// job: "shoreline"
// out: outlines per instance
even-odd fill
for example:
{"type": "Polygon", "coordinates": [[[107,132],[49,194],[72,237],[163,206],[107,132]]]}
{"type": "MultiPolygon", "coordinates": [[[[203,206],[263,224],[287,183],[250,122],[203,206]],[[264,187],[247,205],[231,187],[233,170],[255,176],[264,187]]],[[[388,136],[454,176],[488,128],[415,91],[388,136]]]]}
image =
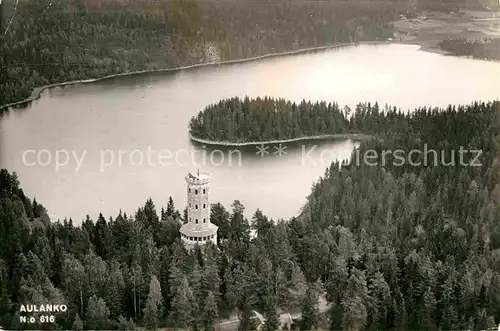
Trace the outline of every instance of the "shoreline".
{"type": "MultiPolygon", "coordinates": [[[[31,92],[30,96],[22,100],[0,105],[0,115],[8,108],[22,105],[26,105],[35,100],[40,98],[42,93],[48,89],[61,86],[91,83],[123,76],[131,76],[135,75],[168,72],[178,72],[188,69],[234,64],[261,60],[263,59],[284,56],[295,55],[312,52],[352,46],[367,45],[390,44],[409,45],[418,46],[419,51],[447,56],[452,56],[470,58],[476,60],[497,61],[495,60],[483,59],[459,55],[453,52],[444,49],[439,46],[444,31],[448,35],[448,29],[456,24],[467,24],[471,25],[471,31],[482,31],[483,35],[488,36],[488,26],[477,24],[478,16],[463,8],[459,11],[463,14],[458,16],[453,13],[432,12],[426,14],[430,15],[429,17],[408,19],[404,18],[391,22],[394,26],[393,37],[386,40],[378,40],[354,42],[348,42],[325,45],[281,52],[270,53],[252,57],[216,62],[207,62],[169,68],[154,69],[123,72],[105,76],[63,82],[34,87],[31,92]]],[[[460,31],[456,29],[451,32],[458,39],[464,32],[469,30],[460,31]]]]}
{"type": "Polygon", "coordinates": [[[341,140],[349,139],[357,141],[368,140],[372,138],[372,136],[367,134],[359,133],[340,133],[338,134],[328,134],[312,136],[307,136],[287,139],[275,140],[259,141],[241,142],[219,141],[210,140],[201,138],[195,137],[189,134],[189,139],[198,143],[213,146],[237,147],[254,146],[259,145],[274,144],[278,144],[296,142],[307,140],[328,140],[343,139],[341,140]]]}
{"type": "Polygon", "coordinates": [[[145,70],[121,73],[95,78],[77,80],[51,84],[34,88],[30,96],[23,100],[3,105],[0,105],[0,114],[8,108],[27,104],[40,98],[42,93],[43,92],[48,89],[69,85],[86,84],[119,77],[153,73],[170,72],[179,72],[183,70],[206,67],[226,65],[249,62],[256,61],[268,58],[297,55],[310,52],[326,50],[352,46],[367,45],[395,44],[420,46],[419,50],[423,48],[423,46],[416,43],[410,43],[395,41],[364,41],[366,42],[348,43],[341,43],[333,45],[320,46],[279,53],[272,53],[254,57],[248,58],[224,61],[218,62],[202,63],[172,68],[168,68],[153,70],[145,70]]]}

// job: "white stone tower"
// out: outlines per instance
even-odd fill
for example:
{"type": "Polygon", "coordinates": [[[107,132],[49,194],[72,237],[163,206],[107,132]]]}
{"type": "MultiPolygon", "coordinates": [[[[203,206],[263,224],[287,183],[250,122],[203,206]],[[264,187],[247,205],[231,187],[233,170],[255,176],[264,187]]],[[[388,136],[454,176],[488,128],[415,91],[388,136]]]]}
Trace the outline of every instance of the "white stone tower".
{"type": "Polygon", "coordinates": [[[185,177],[187,184],[187,223],[183,224],[180,230],[182,240],[185,244],[186,248],[191,249],[197,244],[202,245],[211,240],[215,245],[217,242],[217,233],[218,227],[210,222],[210,208],[209,195],[210,173],[200,173],[198,169],[196,174],[190,173],[185,177]]]}

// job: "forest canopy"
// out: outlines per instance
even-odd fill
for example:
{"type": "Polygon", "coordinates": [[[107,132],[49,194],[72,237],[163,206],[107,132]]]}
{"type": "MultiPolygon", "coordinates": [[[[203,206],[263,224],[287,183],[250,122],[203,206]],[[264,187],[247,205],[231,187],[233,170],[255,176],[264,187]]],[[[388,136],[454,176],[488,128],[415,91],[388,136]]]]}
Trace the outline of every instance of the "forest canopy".
{"type": "Polygon", "coordinates": [[[247,97],[243,99],[237,97],[223,100],[208,106],[191,119],[189,126],[191,136],[195,138],[227,143],[237,143],[292,139],[305,137],[326,136],[345,133],[388,135],[393,134],[405,134],[426,137],[421,133],[434,127],[437,131],[430,133],[445,139],[454,139],[455,135],[447,126],[437,129],[433,125],[426,129],[423,127],[434,121],[444,122],[448,117],[454,118],[464,124],[462,130],[471,135],[470,128],[463,119],[479,112],[485,112],[485,117],[496,106],[492,104],[482,105],[474,104],[470,105],[450,106],[445,109],[422,107],[406,112],[393,106],[380,107],[377,103],[360,103],[353,109],[347,107],[341,108],[336,102],[314,102],[303,100],[299,103],[292,102],[284,99],[276,99],[268,97],[251,99],[247,97]]]}

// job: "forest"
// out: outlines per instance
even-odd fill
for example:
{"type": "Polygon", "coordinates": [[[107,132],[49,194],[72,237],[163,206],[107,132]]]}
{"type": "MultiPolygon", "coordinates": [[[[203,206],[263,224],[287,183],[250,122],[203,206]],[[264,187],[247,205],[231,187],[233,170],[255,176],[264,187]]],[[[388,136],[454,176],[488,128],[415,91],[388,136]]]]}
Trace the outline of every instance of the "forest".
{"type": "Polygon", "coordinates": [[[345,42],[384,40],[394,35],[391,22],[403,14],[409,15],[421,9],[454,10],[464,4],[465,0],[400,0],[262,1],[233,1],[175,0],[153,1],[111,0],[28,0],[17,1],[5,0],[0,3],[0,105],[20,101],[30,96],[34,87],[83,79],[97,78],[109,75],[144,70],[151,70],[171,68],[193,64],[246,58],[262,55],[345,42]]]}
{"type": "Polygon", "coordinates": [[[443,49],[450,52],[455,55],[462,56],[466,56],[471,57],[477,59],[482,59],[500,61],[500,38],[495,39],[487,38],[483,40],[469,41],[466,39],[444,40],[440,42],[439,46],[443,49]]]}
{"type": "MultiPolygon", "coordinates": [[[[297,138],[344,133],[361,133],[366,134],[389,135],[408,129],[408,126],[413,127],[418,131],[428,123],[422,123],[422,119],[439,118],[444,115],[460,118],[464,112],[470,110],[472,106],[450,106],[446,109],[421,107],[411,112],[405,112],[393,106],[386,105],[381,107],[376,103],[360,103],[353,109],[346,106],[342,109],[336,102],[314,102],[303,100],[299,104],[283,99],[277,99],[269,97],[251,99],[247,97],[242,99],[235,97],[222,100],[215,104],[209,105],[195,116],[191,118],[189,125],[190,135],[197,138],[229,143],[292,139],[297,138]]],[[[455,133],[444,126],[440,131],[447,136],[453,137],[455,133]]],[[[469,131],[468,127],[465,121],[461,130],[469,131]]],[[[446,138],[438,132],[433,132],[443,139],[446,138]]]]}
{"type": "MultiPolygon", "coordinates": [[[[247,97],[243,99],[236,97],[222,100],[215,104],[209,105],[190,120],[189,127],[191,137],[224,142],[239,142],[279,140],[338,133],[349,132],[356,128],[358,122],[353,122],[352,127],[347,119],[350,113],[349,108],[342,109],[335,103],[318,102],[314,103],[303,101],[299,104],[283,99],[276,99],[268,97],[251,99],[247,97]]],[[[378,113],[378,105],[374,106],[378,113]]],[[[361,110],[362,104],[357,108],[361,110]]],[[[373,129],[372,125],[368,126],[373,129]]]]}
{"type": "Polygon", "coordinates": [[[267,318],[263,330],[277,330],[279,312],[298,309],[303,317],[291,327],[295,330],[415,330],[484,329],[500,322],[500,102],[448,107],[444,109],[418,109],[411,114],[402,114],[394,110],[379,111],[377,106],[361,105],[343,125],[365,132],[386,132],[384,138],[362,142],[359,150],[422,149],[424,144],[447,151],[462,147],[482,150],[481,166],[414,165],[333,163],[313,185],[301,213],[289,220],[272,220],[265,216],[265,211],[256,210],[250,220],[244,217],[244,206],[237,199],[230,207],[215,203],[211,206],[211,221],[219,227],[217,244],[187,252],[180,240],[178,231],[187,216],[176,208],[173,200],[157,205],[149,198],[133,215],[100,216],[94,220],[88,217],[79,225],[71,219],[51,220],[46,209],[36,199],[26,196],[15,173],[2,169],[0,176],[0,326],[7,329],[124,329],[166,327],[187,330],[217,330],[219,321],[236,311],[240,319],[239,330],[255,330],[252,309],[260,312],[267,318]],[[56,324],[21,324],[19,308],[21,303],[40,304],[68,304],[68,312],[56,314],[56,324]],[[319,313],[317,301],[323,294],[332,306],[327,312],[319,313]],[[249,236],[252,229],[258,233],[256,237],[249,236]]]}

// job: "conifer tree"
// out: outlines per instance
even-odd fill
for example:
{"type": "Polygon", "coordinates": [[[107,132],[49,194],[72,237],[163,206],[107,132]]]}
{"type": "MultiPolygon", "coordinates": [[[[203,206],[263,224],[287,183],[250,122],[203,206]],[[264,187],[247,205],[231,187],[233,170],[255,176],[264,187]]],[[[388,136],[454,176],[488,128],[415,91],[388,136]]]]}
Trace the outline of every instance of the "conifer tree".
{"type": "Polygon", "coordinates": [[[110,313],[103,299],[99,298],[94,295],[90,298],[87,310],[85,316],[86,326],[88,329],[99,330],[106,329],[109,324],[109,320],[108,320],[110,313]]]}
{"type": "Polygon", "coordinates": [[[173,324],[178,327],[183,328],[188,328],[193,326],[195,322],[194,314],[198,309],[194,295],[188,283],[187,279],[183,277],[177,290],[172,300],[170,313],[170,317],[173,324]]]}
{"type": "Polygon", "coordinates": [[[146,305],[144,309],[144,318],[148,330],[155,330],[157,329],[159,316],[158,307],[152,298],[148,297],[146,301],[146,305]]]}
{"type": "Polygon", "coordinates": [[[202,317],[204,327],[206,331],[213,331],[214,329],[214,325],[215,321],[218,317],[218,309],[217,300],[213,292],[209,291],[204,302],[203,309],[203,319],[202,317]]]}
{"type": "Polygon", "coordinates": [[[128,320],[124,317],[121,314],[118,319],[118,328],[121,330],[133,331],[136,328],[134,323],[132,319],[131,318],[128,320]]]}
{"type": "Polygon", "coordinates": [[[301,307],[302,313],[301,326],[301,330],[311,330],[318,327],[318,319],[319,315],[318,306],[318,299],[316,291],[313,285],[309,284],[307,288],[306,292],[302,300],[301,307]]]}
{"type": "Polygon", "coordinates": [[[74,321],[72,325],[72,330],[83,330],[84,328],[82,320],[80,318],[78,312],[75,316],[74,321]]]}
{"type": "Polygon", "coordinates": [[[238,325],[238,330],[245,331],[256,330],[257,327],[255,317],[252,310],[251,309],[250,305],[245,301],[243,305],[242,314],[240,318],[239,327],[238,325]]]}
{"type": "Polygon", "coordinates": [[[149,289],[149,293],[146,301],[146,305],[143,311],[145,320],[149,329],[154,330],[157,328],[158,320],[162,315],[163,309],[163,301],[160,284],[158,280],[154,274],[151,278],[149,289]]]}
{"type": "Polygon", "coordinates": [[[276,304],[277,299],[272,297],[267,300],[265,315],[264,313],[265,321],[263,328],[266,331],[275,331],[279,329],[280,325],[279,317],[277,313],[277,309],[276,304]]]}

